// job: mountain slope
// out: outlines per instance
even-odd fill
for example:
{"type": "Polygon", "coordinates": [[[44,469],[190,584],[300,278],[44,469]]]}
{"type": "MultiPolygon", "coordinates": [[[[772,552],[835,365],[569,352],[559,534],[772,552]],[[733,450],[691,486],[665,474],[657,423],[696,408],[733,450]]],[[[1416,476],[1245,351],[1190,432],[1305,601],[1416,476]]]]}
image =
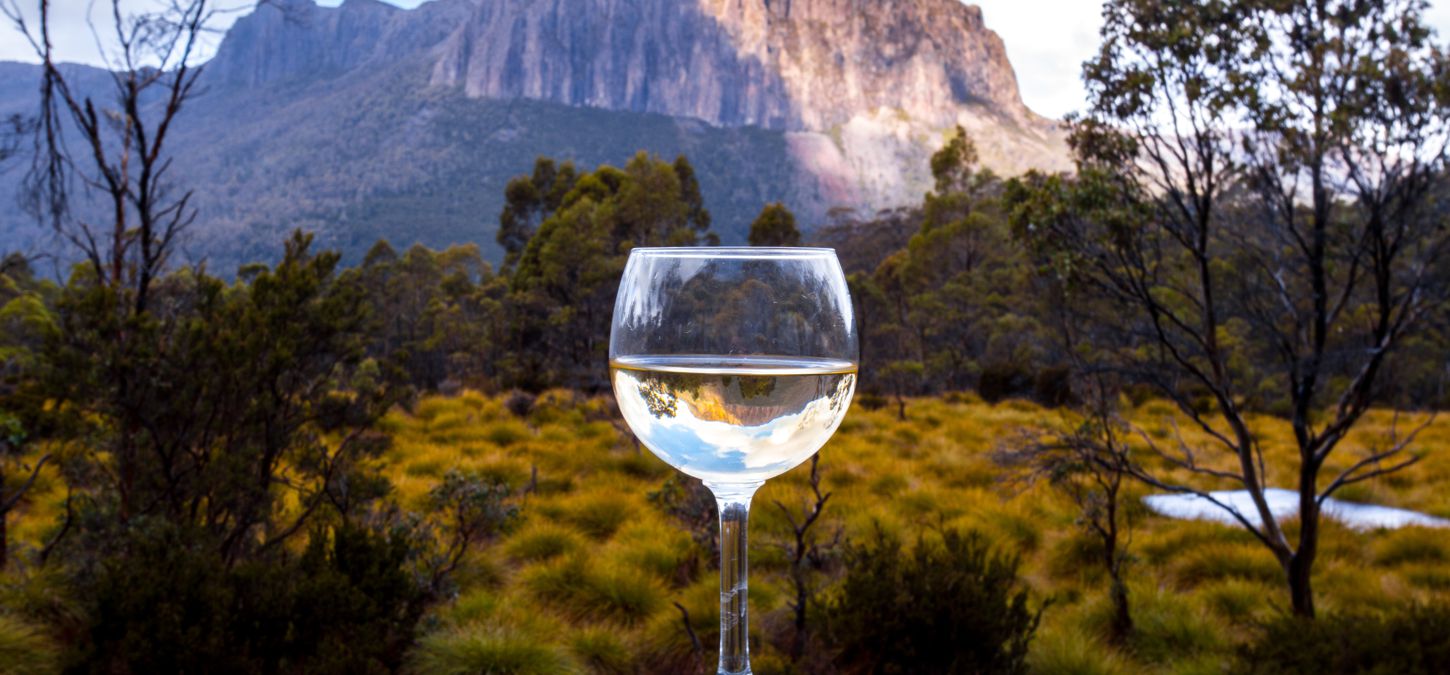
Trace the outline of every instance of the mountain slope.
{"type": "MultiPolygon", "coordinates": [[[[929,185],[927,159],[957,123],[971,131],[987,165],[1012,174],[1028,167],[1063,168],[1066,155],[1060,132],[1022,105],[1001,41],[984,26],[980,10],[949,0],[441,0],[406,11],[372,0],[349,0],[338,8],[320,8],[305,0],[280,0],[238,20],[205,70],[203,91],[184,112],[173,139],[178,171],[197,192],[201,216],[188,247],[221,267],[270,256],[281,232],[303,226],[355,256],[380,235],[401,245],[479,242],[493,258],[492,234],[507,178],[528,171],[536,154],[572,159],[584,166],[623,162],[640,148],[668,158],[683,152],[695,163],[719,232],[726,242],[742,241],[749,220],[765,201],[786,201],[809,223],[834,205],[873,209],[915,202],[929,185]]],[[[0,209],[0,233],[10,242],[35,241],[21,214],[0,209]]],[[[0,89],[25,91],[15,83],[38,76],[36,67],[0,63],[0,89]]],[[[18,171],[0,174],[0,191],[14,188],[18,171]]]]}

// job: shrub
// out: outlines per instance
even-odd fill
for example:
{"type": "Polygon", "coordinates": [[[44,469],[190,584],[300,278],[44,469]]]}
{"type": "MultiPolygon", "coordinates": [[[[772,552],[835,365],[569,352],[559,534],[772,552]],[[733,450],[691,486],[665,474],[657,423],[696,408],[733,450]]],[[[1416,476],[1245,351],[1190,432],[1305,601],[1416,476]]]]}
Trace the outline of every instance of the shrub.
{"type": "Polygon", "coordinates": [[[714,495],[699,481],[675,473],[661,485],[660,489],[649,493],[648,500],[682,527],[710,562],[718,560],[717,521],[717,504],[714,495]]]}
{"type": "Polygon", "coordinates": [[[1026,670],[1027,647],[1037,627],[1041,613],[1028,609],[1027,593],[1019,587],[1017,558],[993,554],[980,533],[945,530],[939,538],[919,538],[913,550],[905,554],[900,540],[878,526],[865,546],[851,545],[847,551],[846,575],[827,612],[828,632],[842,649],[841,661],[872,673],[1020,673],[1026,670]]]}
{"type": "Polygon", "coordinates": [[[506,409],[513,415],[518,418],[527,418],[532,410],[535,402],[536,397],[526,392],[515,390],[509,394],[505,402],[506,409]]]}
{"type": "Polygon", "coordinates": [[[76,594],[87,604],[88,629],[73,653],[75,670],[91,672],[275,672],[285,666],[311,673],[366,673],[397,670],[405,649],[412,641],[424,593],[406,567],[414,552],[409,539],[346,526],[316,533],[300,556],[250,561],[229,569],[212,547],[195,545],[195,534],[178,533],[170,526],[138,528],[130,536],[126,561],[102,565],[94,578],[80,578],[76,594]]]}
{"type": "Polygon", "coordinates": [[[1035,376],[1033,386],[1033,398],[1043,406],[1056,407],[1067,405],[1075,400],[1071,384],[1071,372],[1067,367],[1055,366],[1042,369],[1035,376]]]}
{"type": "Polygon", "coordinates": [[[994,404],[1010,397],[1021,395],[1032,390],[1033,377],[1019,366],[1007,364],[997,364],[985,367],[979,377],[978,392],[984,401],[994,404]]]}
{"type": "Polygon", "coordinates": [[[1242,648],[1237,670],[1242,673],[1267,674],[1287,673],[1392,674],[1414,675],[1450,672],[1450,607],[1438,606],[1412,606],[1387,614],[1376,615],[1349,613],[1322,616],[1314,621],[1286,616],[1263,625],[1257,638],[1242,648]]]}
{"type": "Polygon", "coordinates": [[[879,410],[885,407],[889,402],[885,397],[879,394],[866,392],[859,394],[855,397],[854,403],[863,409],[869,411],[879,410]]]}

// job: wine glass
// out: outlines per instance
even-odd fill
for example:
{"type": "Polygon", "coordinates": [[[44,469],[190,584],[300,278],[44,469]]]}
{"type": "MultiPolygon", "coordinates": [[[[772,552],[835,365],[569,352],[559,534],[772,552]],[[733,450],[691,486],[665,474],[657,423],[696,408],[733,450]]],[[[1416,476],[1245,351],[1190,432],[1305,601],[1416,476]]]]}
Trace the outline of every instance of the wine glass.
{"type": "Polygon", "coordinates": [[[721,619],[719,673],[749,673],[747,622],[747,515],[752,496],[765,481],[802,463],[820,449],[840,425],[854,392],[859,351],[852,306],[843,271],[832,248],[633,248],[625,268],[614,310],[609,352],[612,384],[623,416],[640,441],[662,460],[702,482],[716,497],[720,520],[721,619]]]}

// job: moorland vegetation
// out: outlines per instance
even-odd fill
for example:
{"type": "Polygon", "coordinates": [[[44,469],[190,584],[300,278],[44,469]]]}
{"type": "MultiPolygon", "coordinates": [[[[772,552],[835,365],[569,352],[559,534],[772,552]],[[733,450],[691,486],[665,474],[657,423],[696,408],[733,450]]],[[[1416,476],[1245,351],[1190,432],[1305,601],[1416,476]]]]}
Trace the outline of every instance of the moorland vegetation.
{"type": "MultiPolygon", "coordinates": [[[[1000,177],[977,168],[971,138],[957,129],[931,161],[936,183],[919,206],[870,215],[847,214],[804,234],[781,205],[765,205],[751,229],[751,244],[830,243],[847,266],[863,347],[858,405],[820,458],[767,485],[757,499],[754,649],[760,672],[1387,672],[1446,671],[1450,549],[1437,529],[1355,532],[1322,515],[1328,496],[1450,515],[1444,407],[1450,267],[1446,172],[1450,69],[1416,2],[1112,2],[1107,3],[1102,52],[1085,67],[1091,109],[1069,122],[1079,167],[1073,174],[1000,177]],[[1258,504],[1234,526],[1169,520],[1146,512],[1140,498],[1152,490],[1204,495],[1227,487],[1247,490],[1258,504]],[[1281,485],[1297,492],[1298,516],[1269,514],[1262,491],[1281,485]]],[[[474,247],[398,249],[379,241],[356,268],[297,232],[274,262],[242,266],[231,276],[173,262],[198,189],[167,173],[166,125],[183,111],[197,72],[188,56],[211,14],[199,0],[168,21],[131,25],[179,61],[117,73],[114,102],[81,98],[47,61],[42,111],[6,130],[28,141],[0,143],[10,162],[31,151],[29,204],[79,261],[58,281],[23,254],[0,262],[0,574],[0,658],[15,672],[683,672],[707,666],[717,618],[711,501],[633,441],[606,395],[605,343],[618,278],[631,247],[718,242],[690,160],[637,155],[618,168],[543,158],[506,187],[496,268],[474,247]],[[68,207],[79,193],[115,206],[101,222],[68,207]]]]}

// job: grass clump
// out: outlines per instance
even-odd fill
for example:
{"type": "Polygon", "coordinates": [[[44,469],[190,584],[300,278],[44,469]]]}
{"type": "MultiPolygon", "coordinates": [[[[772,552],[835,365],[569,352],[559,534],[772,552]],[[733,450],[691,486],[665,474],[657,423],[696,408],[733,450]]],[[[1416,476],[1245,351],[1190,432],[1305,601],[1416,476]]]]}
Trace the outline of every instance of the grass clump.
{"type": "Polygon", "coordinates": [[[633,651],[617,631],[601,628],[585,629],[571,638],[569,647],[576,660],[591,672],[611,675],[635,672],[633,651]]]}
{"type": "Polygon", "coordinates": [[[12,616],[0,614],[0,671],[9,675],[42,675],[60,672],[58,655],[52,643],[42,632],[12,616]]]}
{"type": "Polygon", "coordinates": [[[627,521],[635,515],[637,506],[627,492],[593,492],[570,496],[560,504],[561,516],[564,520],[591,537],[602,539],[610,537],[627,521]]]}
{"type": "Polygon", "coordinates": [[[1450,562],[1450,539],[1443,530],[1420,527],[1410,527],[1401,529],[1388,534],[1375,544],[1373,548],[1374,563],[1386,566],[1397,566],[1409,563],[1443,563],[1450,562]]]}
{"type": "Polygon", "coordinates": [[[543,523],[534,525],[510,538],[505,547],[507,554],[513,559],[526,562],[547,561],[578,550],[582,545],[581,538],[570,529],[549,523],[543,523]]]}
{"type": "MultiPolygon", "coordinates": [[[[1216,623],[1197,608],[1188,596],[1166,590],[1138,586],[1132,589],[1134,630],[1129,639],[1129,646],[1137,657],[1154,663],[1165,663],[1194,657],[1221,649],[1225,642],[1216,623]]],[[[1110,603],[1104,602],[1086,620],[1102,634],[1106,634],[1111,617],[1110,603]]]]}
{"type": "Polygon", "coordinates": [[[1056,675],[1123,675],[1132,671],[1119,653],[1104,646],[1102,638],[1088,635],[1078,629],[1068,628],[1052,631],[1045,630],[1034,642],[1027,662],[1032,672],[1056,675]]]}
{"type": "Polygon", "coordinates": [[[495,445],[506,448],[523,441],[531,436],[531,432],[525,424],[515,419],[504,419],[489,424],[481,436],[495,445]]]}
{"type": "Polygon", "coordinates": [[[1202,604],[1227,621],[1238,624],[1250,622],[1257,616],[1270,608],[1270,599],[1275,597],[1276,588],[1249,580],[1237,578],[1230,578],[1207,584],[1199,588],[1195,595],[1202,604]]]}
{"type": "Polygon", "coordinates": [[[1207,543],[1181,553],[1172,563],[1173,575],[1179,583],[1186,586],[1196,586],[1212,581],[1227,579],[1242,579],[1267,583],[1281,582],[1284,577],[1283,570],[1264,547],[1253,544],[1207,543]]]}
{"type": "Polygon", "coordinates": [[[655,580],[631,567],[618,565],[582,555],[577,555],[548,565],[530,574],[525,583],[536,597],[579,619],[612,621],[626,625],[634,625],[644,620],[665,605],[664,592],[655,580]]]}
{"type": "Polygon", "coordinates": [[[412,670],[417,673],[431,675],[551,675],[576,671],[578,667],[563,649],[532,635],[523,635],[471,625],[454,630],[427,635],[421,639],[414,653],[412,670]]]}

